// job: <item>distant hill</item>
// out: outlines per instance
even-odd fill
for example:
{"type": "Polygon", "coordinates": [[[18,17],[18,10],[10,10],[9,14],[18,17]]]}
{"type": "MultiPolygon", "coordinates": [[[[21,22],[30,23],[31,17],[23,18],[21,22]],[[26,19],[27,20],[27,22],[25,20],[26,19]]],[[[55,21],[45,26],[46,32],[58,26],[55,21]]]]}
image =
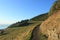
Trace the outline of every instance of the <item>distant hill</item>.
{"type": "Polygon", "coordinates": [[[28,19],[25,20],[19,21],[10,25],[8,28],[15,27],[26,26],[31,24],[31,21],[30,23],[28,19]]]}
{"type": "Polygon", "coordinates": [[[33,21],[43,21],[47,19],[48,17],[48,13],[44,13],[46,14],[41,14],[32,18],[29,20],[30,19],[20,21],[13,24],[8,27],[16,27],[23,26],[27,26],[33,23],[33,21]]]}
{"type": "Polygon", "coordinates": [[[45,14],[41,14],[32,18],[31,20],[34,21],[43,21],[47,19],[48,17],[48,13],[43,13],[45,14]]]}

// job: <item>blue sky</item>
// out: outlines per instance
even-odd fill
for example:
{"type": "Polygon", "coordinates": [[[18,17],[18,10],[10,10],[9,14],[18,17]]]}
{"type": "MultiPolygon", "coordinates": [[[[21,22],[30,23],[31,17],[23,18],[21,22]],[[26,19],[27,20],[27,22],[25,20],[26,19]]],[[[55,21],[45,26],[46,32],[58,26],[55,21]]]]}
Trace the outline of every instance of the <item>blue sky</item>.
{"type": "Polygon", "coordinates": [[[10,24],[24,19],[29,19],[37,15],[48,12],[49,11],[51,6],[52,6],[52,3],[56,0],[0,0],[0,24],[10,24]]]}

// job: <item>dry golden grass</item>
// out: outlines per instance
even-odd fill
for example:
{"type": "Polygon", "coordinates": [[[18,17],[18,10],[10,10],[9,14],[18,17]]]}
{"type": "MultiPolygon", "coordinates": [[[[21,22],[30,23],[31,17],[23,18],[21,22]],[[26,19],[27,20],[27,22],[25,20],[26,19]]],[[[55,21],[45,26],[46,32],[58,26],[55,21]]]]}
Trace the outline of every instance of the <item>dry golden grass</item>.
{"type": "Polygon", "coordinates": [[[29,40],[31,36],[31,33],[35,26],[39,24],[41,22],[34,22],[33,24],[26,26],[22,27],[18,27],[8,28],[6,30],[7,34],[0,36],[0,40],[29,40]]]}

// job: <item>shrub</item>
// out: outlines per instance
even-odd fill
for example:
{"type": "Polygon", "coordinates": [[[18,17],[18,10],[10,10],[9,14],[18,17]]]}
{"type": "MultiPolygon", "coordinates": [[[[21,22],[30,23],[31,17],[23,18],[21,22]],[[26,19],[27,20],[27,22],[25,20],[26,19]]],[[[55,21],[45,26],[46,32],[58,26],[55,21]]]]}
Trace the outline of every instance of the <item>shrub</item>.
{"type": "Polygon", "coordinates": [[[9,28],[14,27],[16,27],[25,26],[29,24],[28,21],[30,20],[21,20],[23,21],[17,22],[9,26],[9,28]]]}

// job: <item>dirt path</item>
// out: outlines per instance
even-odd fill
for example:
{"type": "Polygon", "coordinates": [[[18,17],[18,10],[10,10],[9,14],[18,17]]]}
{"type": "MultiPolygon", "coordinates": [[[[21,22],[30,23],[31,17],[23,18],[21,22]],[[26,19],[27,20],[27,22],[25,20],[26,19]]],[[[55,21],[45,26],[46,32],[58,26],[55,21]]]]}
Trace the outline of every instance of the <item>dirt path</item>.
{"type": "Polygon", "coordinates": [[[39,32],[39,28],[40,24],[38,25],[33,29],[31,39],[29,40],[39,40],[40,39],[39,35],[40,37],[39,32]]]}

